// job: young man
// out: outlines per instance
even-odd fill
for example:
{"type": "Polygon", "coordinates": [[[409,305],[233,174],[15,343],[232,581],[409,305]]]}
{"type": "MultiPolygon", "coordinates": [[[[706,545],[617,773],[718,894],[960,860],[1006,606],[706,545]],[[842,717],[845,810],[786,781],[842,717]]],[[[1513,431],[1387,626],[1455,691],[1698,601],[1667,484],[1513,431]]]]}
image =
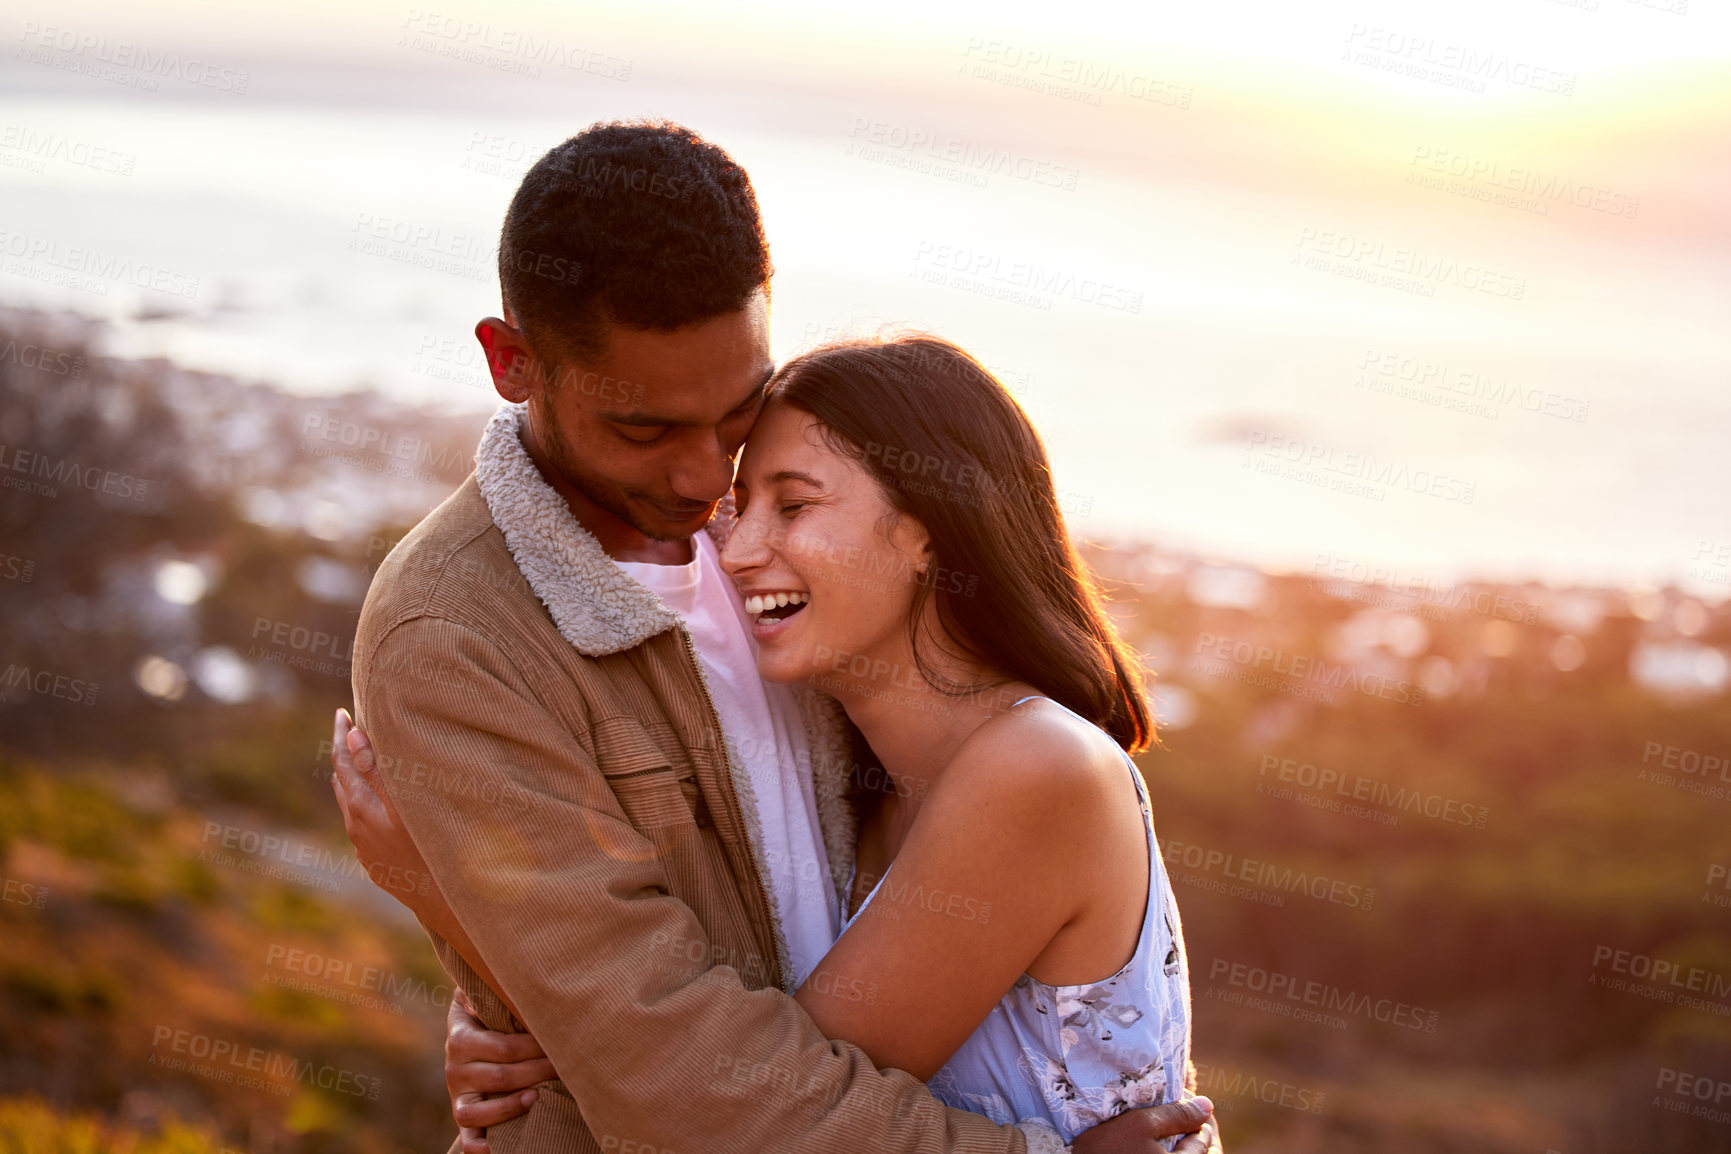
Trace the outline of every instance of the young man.
{"type": "MultiPolygon", "coordinates": [[[[876,1070],[857,1048],[825,1039],[787,995],[834,941],[853,854],[854,824],[844,795],[855,756],[834,703],[759,681],[743,614],[705,529],[725,495],[768,379],[768,254],[749,178],[724,152],[676,125],[597,125],[548,153],[526,176],[507,213],[499,253],[505,314],[476,326],[498,392],[507,401],[482,438],[475,474],[398,545],[372,583],[355,640],[354,685],[358,712],[377,749],[374,796],[338,743],[338,796],[363,859],[377,856],[366,815],[394,814],[455,915],[418,909],[442,961],[493,1031],[525,1026],[543,1043],[560,1080],[542,1085],[533,1109],[488,1133],[493,1151],[743,1150],[1022,1151],[1022,1133],[941,1105],[905,1072],[876,1070]]],[[[1176,1134],[1201,1125],[1203,1110],[1179,1105],[1143,1125],[1176,1134]]]]}

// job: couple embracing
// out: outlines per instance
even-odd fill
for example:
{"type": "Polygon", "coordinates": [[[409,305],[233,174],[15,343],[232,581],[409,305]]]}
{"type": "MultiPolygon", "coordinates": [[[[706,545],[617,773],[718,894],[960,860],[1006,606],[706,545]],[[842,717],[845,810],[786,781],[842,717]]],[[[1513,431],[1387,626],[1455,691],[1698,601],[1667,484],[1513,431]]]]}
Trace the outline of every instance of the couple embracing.
{"type": "Polygon", "coordinates": [[[929,335],[827,345],[775,368],[768,357],[769,255],[749,177],[722,149],[671,123],[598,124],[553,149],[527,173],[508,210],[498,250],[504,314],[476,326],[502,406],[482,434],[473,476],[397,545],[372,582],[354,646],[355,729],[338,713],[334,786],[362,861],[428,871],[435,884],[409,902],[465,997],[452,1007],[446,1069],[464,1150],[559,1152],[955,1152],[1219,1150],[1208,1100],[1194,1097],[1187,962],[1178,912],[1154,835],[1148,792],[1129,757],[1154,736],[1136,660],[1116,635],[1062,522],[1043,446],[1021,409],[975,358],[929,335]]]}

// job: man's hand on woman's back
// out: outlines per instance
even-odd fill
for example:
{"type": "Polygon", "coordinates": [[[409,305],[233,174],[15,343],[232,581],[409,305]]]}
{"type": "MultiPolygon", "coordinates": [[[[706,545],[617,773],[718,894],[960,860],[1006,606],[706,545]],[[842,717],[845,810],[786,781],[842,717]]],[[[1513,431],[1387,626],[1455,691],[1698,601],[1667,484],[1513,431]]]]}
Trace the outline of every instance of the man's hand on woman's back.
{"type": "Polygon", "coordinates": [[[1204,1097],[1194,1097],[1151,1108],[1129,1110],[1076,1136],[1071,1147],[1073,1154],[1147,1154],[1164,1149],[1158,1145],[1159,1139],[1183,1134],[1187,1136],[1175,1147],[1174,1154],[1223,1154],[1217,1124],[1213,1118],[1211,1101],[1204,1097]]]}
{"type": "Polygon", "coordinates": [[[530,1033],[490,1032],[473,1013],[462,989],[455,990],[448,1013],[445,1075],[464,1154],[489,1154],[485,1129],[525,1114],[538,1095],[529,1087],[559,1077],[537,1041],[530,1033]]]}
{"type": "MultiPolygon", "coordinates": [[[[445,1068],[447,1084],[464,1154],[490,1154],[485,1130],[528,1112],[537,1093],[529,1087],[558,1076],[532,1034],[490,1032],[469,1008],[464,992],[456,990],[448,1013],[445,1068]]],[[[1191,1098],[1162,1106],[1128,1111],[1077,1136],[1071,1148],[1073,1154],[1164,1154],[1159,1139],[1184,1134],[1174,1154],[1223,1154],[1212,1112],[1212,1103],[1207,1098],[1191,1098]]]]}

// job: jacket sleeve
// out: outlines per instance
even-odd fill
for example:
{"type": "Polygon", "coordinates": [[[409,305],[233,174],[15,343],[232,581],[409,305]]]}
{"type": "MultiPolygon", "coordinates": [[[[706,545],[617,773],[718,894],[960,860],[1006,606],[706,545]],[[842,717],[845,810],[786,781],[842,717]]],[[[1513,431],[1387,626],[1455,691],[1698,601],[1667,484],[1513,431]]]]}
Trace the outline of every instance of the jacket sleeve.
{"type": "Polygon", "coordinates": [[[421,616],[392,628],[356,671],[357,708],[379,754],[382,782],[455,914],[547,1053],[600,1148],[829,1154],[834,1151],[1024,1153],[1023,1135],[972,1113],[946,1108],[907,1072],[877,1069],[857,1047],[825,1038],[792,999],[775,989],[748,990],[733,967],[708,965],[710,945],[694,911],[673,896],[654,846],[629,823],[590,754],[535,693],[533,681],[551,672],[454,622],[421,616]],[[417,663],[431,654],[439,675],[416,676],[417,663]]]}

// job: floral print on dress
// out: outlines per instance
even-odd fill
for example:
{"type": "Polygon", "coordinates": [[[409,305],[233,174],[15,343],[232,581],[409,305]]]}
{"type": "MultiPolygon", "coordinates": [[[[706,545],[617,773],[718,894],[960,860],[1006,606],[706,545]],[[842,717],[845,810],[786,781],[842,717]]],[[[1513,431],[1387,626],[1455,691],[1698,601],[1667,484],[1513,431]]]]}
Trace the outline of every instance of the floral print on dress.
{"type": "Polygon", "coordinates": [[[1127,1110],[1157,1106],[1164,1103],[1167,1079],[1163,1060],[1159,1056],[1139,1070],[1124,1072],[1104,1087],[1105,1107],[1101,1112],[1107,1117],[1113,1117],[1127,1110]]]}
{"type": "MultiPolygon", "coordinates": [[[[1146,785],[1127,754],[1124,761],[1135,785],[1146,832],[1150,869],[1146,909],[1134,956],[1116,975],[1102,981],[1072,986],[1050,986],[1024,973],[927,1086],[935,1097],[953,1107],[977,1113],[1003,1124],[1036,1121],[1057,1131],[1067,1144],[1080,1132],[1131,1109],[1159,1105],[1185,1096],[1184,1076],[1190,1068],[1191,1016],[1187,962],[1177,904],[1155,835],[1146,785]]],[[[846,921],[855,920],[878,892],[876,887],[846,921]]],[[[1159,1140],[1168,1151],[1177,1143],[1177,1137],[1159,1140]]]]}
{"type": "Polygon", "coordinates": [[[1122,1071],[1098,1088],[1079,1088],[1063,1062],[1041,1052],[1026,1048],[1022,1054],[1021,1069],[1037,1087],[1044,1100],[1045,1113],[1055,1128],[1069,1137],[1128,1110],[1161,1105],[1166,1100],[1167,1078],[1163,1059],[1157,1056],[1150,1062],[1136,1069],[1122,1071]]]}
{"type": "MultiPolygon", "coordinates": [[[[1036,1120],[1055,1128],[1067,1143],[1082,1131],[1131,1109],[1160,1105],[1184,1096],[1191,1044],[1191,1010],[1182,929],[1171,884],[1157,846],[1144,783],[1127,758],[1142,803],[1150,856],[1149,896],[1134,957],[1116,976],[1097,982],[1057,988],[1024,974],[930,1083],[933,1094],[946,1103],[1002,1122],[1036,1120]]],[[[1176,1138],[1161,1141],[1170,1150],[1176,1138]]]]}
{"type": "Polygon", "coordinates": [[[1044,1053],[1029,1049],[1022,1052],[1021,1069],[1038,1088],[1043,1097],[1053,1125],[1062,1133],[1078,1132],[1091,1126],[1094,1112],[1074,1083],[1062,1063],[1044,1053]]]}
{"type": "Polygon", "coordinates": [[[935,1096],[949,1104],[984,1116],[1000,1124],[1011,1125],[1020,1120],[1012,1110],[1009,1103],[1002,1095],[993,1093],[972,1093],[957,1085],[954,1074],[946,1068],[938,1070],[927,1086],[935,1096]]]}
{"type": "Polygon", "coordinates": [[[1143,1017],[1143,1011],[1132,1004],[1114,1002],[1116,978],[1102,984],[1084,988],[1064,988],[1056,990],[1056,1005],[1061,1024],[1061,1041],[1067,1049],[1079,1040],[1080,1031],[1086,1031],[1102,1042],[1112,1041],[1113,1029],[1128,1029],[1143,1017]]]}

